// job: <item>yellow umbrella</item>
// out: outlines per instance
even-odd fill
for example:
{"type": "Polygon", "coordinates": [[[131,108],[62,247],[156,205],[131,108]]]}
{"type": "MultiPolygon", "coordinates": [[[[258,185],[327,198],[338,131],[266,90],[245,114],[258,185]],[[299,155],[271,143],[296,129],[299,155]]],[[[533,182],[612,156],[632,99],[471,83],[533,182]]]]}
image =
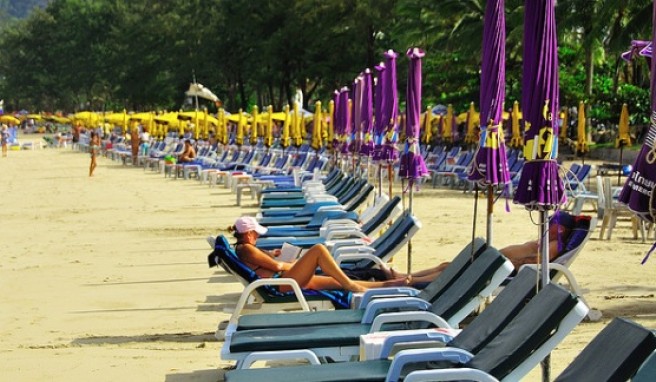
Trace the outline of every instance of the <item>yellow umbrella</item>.
{"type": "Polygon", "coordinates": [[[290,143],[290,126],[292,118],[292,117],[289,111],[289,105],[285,105],[283,112],[285,113],[286,117],[283,124],[281,143],[281,145],[283,149],[288,147],[290,143]]]}
{"type": "Polygon", "coordinates": [[[164,136],[168,135],[169,131],[173,129],[174,126],[179,125],[178,112],[168,112],[156,116],[153,118],[155,123],[161,126],[161,132],[164,136]]]}
{"type": "Polygon", "coordinates": [[[225,111],[222,107],[218,112],[217,119],[217,141],[224,145],[227,145],[229,141],[229,135],[227,129],[227,119],[225,115],[225,111]]]}
{"type": "Polygon", "coordinates": [[[512,134],[509,146],[513,148],[518,148],[523,146],[523,140],[520,129],[520,124],[521,114],[519,111],[519,105],[518,101],[514,101],[511,117],[512,129],[512,134]]]}
{"type": "Polygon", "coordinates": [[[618,129],[618,136],[615,142],[615,147],[627,146],[632,144],[631,139],[629,132],[629,113],[627,104],[623,104],[620,117],[618,129]]]}
{"type": "Polygon", "coordinates": [[[257,105],[254,105],[252,111],[252,120],[250,138],[250,143],[251,145],[255,145],[257,144],[258,134],[258,114],[259,110],[257,105]]]}
{"type": "Polygon", "coordinates": [[[74,114],[73,117],[74,122],[80,123],[89,128],[94,127],[98,124],[99,116],[95,112],[87,111],[83,111],[74,114]]]}
{"type": "Polygon", "coordinates": [[[474,102],[471,102],[467,115],[466,124],[467,122],[466,130],[465,143],[470,144],[478,143],[477,142],[476,126],[479,126],[481,123],[480,118],[480,114],[476,113],[475,109],[474,102]]]}
{"type": "Polygon", "coordinates": [[[580,101],[578,111],[577,137],[577,141],[576,146],[577,153],[581,155],[587,153],[589,150],[586,137],[586,126],[585,109],[585,105],[583,101],[580,101]]]}
{"type": "Polygon", "coordinates": [[[42,116],[39,114],[28,114],[24,117],[27,119],[33,119],[34,121],[38,121],[42,120],[42,116]]]}
{"type": "Polygon", "coordinates": [[[239,113],[237,117],[237,130],[235,140],[236,138],[236,144],[239,146],[243,145],[244,139],[244,133],[246,122],[246,118],[242,110],[243,109],[239,109],[239,113]]]}
{"type": "Polygon", "coordinates": [[[332,142],[334,138],[334,102],[332,99],[329,104],[328,111],[328,118],[326,123],[325,136],[326,141],[330,148],[330,142],[332,142]]]}
{"type": "Polygon", "coordinates": [[[568,122],[568,108],[564,107],[560,114],[561,119],[561,123],[559,135],[560,141],[564,142],[567,138],[569,120],[568,122]]]}
{"type": "Polygon", "coordinates": [[[424,138],[423,142],[426,144],[431,144],[433,132],[432,131],[432,120],[433,122],[432,105],[428,105],[425,112],[422,116],[422,123],[424,134],[424,138]]]}
{"type": "Polygon", "coordinates": [[[323,120],[323,115],[321,107],[321,102],[317,101],[315,104],[315,109],[313,122],[312,141],[312,148],[317,151],[323,146],[322,132],[323,120]]]}
{"type": "Polygon", "coordinates": [[[267,108],[267,113],[265,117],[265,129],[263,137],[264,137],[264,143],[266,147],[271,147],[273,144],[273,108],[270,104],[267,108]]]}
{"type": "Polygon", "coordinates": [[[20,120],[16,118],[11,115],[0,115],[0,123],[3,123],[11,125],[18,125],[20,124],[20,120]]]}
{"type": "Polygon", "coordinates": [[[296,101],[293,108],[292,123],[292,127],[291,131],[293,143],[296,146],[300,146],[303,140],[302,127],[304,120],[299,110],[299,105],[296,101]]]}
{"type": "Polygon", "coordinates": [[[442,139],[446,142],[451,142],[453,138],[452,133],[453,135],[453,123],[454,115],[453,108],[452,104],[448,104],[447,111],[446,115],[443,120],[442,139]]]}
{"type": "Polygon", "coordinates": [[[120,113],[115,113],[105,114],[104,121],[121,128],[121,132],[124,133],[126,132],[128,123],[128,115],[125,109],[120,113]]]}

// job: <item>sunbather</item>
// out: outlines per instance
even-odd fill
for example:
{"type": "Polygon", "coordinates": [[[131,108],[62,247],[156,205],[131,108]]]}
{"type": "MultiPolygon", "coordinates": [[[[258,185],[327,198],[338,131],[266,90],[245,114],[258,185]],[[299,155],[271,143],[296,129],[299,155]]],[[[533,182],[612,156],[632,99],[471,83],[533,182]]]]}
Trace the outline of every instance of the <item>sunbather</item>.
{"type": "MultiPolygon", "coordinates": [[[[568,238],[574,226],[574,218],[570,215],[561,211],[551,220],[548,233],[549,247],[549,258],[551,262],[557,257],[562,254],[568,238]]],[[[539,260],[537,255],[540,248],[540,240],[533,240],[522,244],[510,245],[499,250],[502,254],[512,262],[517,271],[523,264],[535,264],[539,260]]],[[[411,277],[413,283],[429,282],[436,278],[449,263],[445,262],[435,267],[413,273],[411,277]]],[[[407,274],[397,272],[390,268],[388,269],[383,269],[387,277],[399,278],[408,277],[407,274]]]]}
{"type": "MultiPolygon", "coordinates": [[[[385,281],[359,281],[350,279],[334,260],[324,245],[318,244],[312,247],[299,259],[291,263],[275,260],[280,254],[280,250],[276,250],[265,252],[254,246],[259,235],[266,233],[267,229],[259,224],[253,217],[240,217],[229,230],[233,231],[237,241],[235,248],[237,254],[242,261],[261,277],[266,278],[276,278],[283,277],[295,279],[302,288],[321,290],[344,289],[355,292],[362,292],[369,288],[404,285],[408,282],[405,278],[396,278],[385,281]],[[315,275],[317,267],[322,270],[323,275],[315,275]]],[[[281,286],[281,291],[288,291],[291,287],[281,286]]]]}
{"type": "Polygon", "coordinates": [[[196,152],[189,139],[186,139],[184,143],[184,149],[180,156],[178,160],[179,163],[186,163],[194,161],[196,157],[196,152]]]}

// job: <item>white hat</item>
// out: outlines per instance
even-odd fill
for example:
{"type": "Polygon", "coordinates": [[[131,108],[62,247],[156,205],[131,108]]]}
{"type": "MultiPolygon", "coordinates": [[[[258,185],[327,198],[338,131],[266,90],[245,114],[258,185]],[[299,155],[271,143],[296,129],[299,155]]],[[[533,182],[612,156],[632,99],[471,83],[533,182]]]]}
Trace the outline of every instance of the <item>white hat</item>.
{"type": "Polygon", "coordinates": [[[235,223],[235,228],[238,233],[246,233],[250,231],[254,231],[261,235],[265,234],[267,232],[267,228],[260,225],[254,217],[243,216],[239,218],[235,223]]]}

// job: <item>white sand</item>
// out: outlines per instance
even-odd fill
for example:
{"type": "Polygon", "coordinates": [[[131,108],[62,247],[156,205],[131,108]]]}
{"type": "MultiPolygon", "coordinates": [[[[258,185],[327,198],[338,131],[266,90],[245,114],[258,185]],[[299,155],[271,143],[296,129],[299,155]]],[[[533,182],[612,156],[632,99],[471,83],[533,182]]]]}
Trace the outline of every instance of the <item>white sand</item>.
{"type": "MultiPolygon", "coordinates": [[[[242,287],[222,271],[207,268],[206,258],[210,250],[204,237],[221,233],[239,214],[256,212],[255,206],[235,207],[235,196],[222,187],[209,188],[193,180],[174,180],[157,173],[124,166],[101,157],[94,178],[88,178],[89,156],[69,149],[46,149],[30,151],[9,151],[9,158],[0,158],[0,291],[0,365],[4,381],[25,381],[130,380],[149,381],[218,381],[227,363],[219,358],[220,343],[212,337],[218,321],[227,319],[229,309],[237,300],[242,287]]],[[[656,328],[656,283],[654,279],[656,257],[642,267],[639,262],[652,244],[632,239],[628,223],[620,223],[611,241],[590,240],[572,268],[591,306],[604,312],[602,322],[581,324],[552,354],[552,375],[556,375],[606,323],[616,316],[627,316],[651,328],[656,328]]],[[[414,196],[414,211],[424,225],[413,241],[413,269],[417,270],[451,259],[471,236],[474,199],[471,194],[425,186],[414,196]]],[[[496,204],[494,244],[498,247],[538,237],[529,212],[509,201],[511,213],[504,212],[505,200],[496,204]]],[[[485,236],[484,199],[480,199],[477,236],[485,236]]],[[[406,270],[406,252],[395,256],[395,268],[406,270]]],[[[537,369],[525,380],[540,381],[537,369]]]]}

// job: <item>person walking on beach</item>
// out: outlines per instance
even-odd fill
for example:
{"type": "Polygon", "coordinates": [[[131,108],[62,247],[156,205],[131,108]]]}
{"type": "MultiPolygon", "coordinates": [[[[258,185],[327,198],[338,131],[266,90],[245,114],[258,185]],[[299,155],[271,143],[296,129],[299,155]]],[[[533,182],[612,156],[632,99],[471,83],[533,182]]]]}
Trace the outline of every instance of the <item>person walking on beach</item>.
{"type": "Polygon", "coordinates": [[[97,165],[96,161],[97,155],[100,150],[100,140],[99,136],[96,132],[92,132],[90,142],[90,155],[91,159],[89,171],[89,177],[92,177],[95,169],[97,165]]]}
{"type": "Polygon", "coordinates": [[[2,149],[2,155],[3,157],[7,157],[7,146],[9,138],[9,134],[7,125],[3,124],[0,133],[0,141],[2,149]]]}

